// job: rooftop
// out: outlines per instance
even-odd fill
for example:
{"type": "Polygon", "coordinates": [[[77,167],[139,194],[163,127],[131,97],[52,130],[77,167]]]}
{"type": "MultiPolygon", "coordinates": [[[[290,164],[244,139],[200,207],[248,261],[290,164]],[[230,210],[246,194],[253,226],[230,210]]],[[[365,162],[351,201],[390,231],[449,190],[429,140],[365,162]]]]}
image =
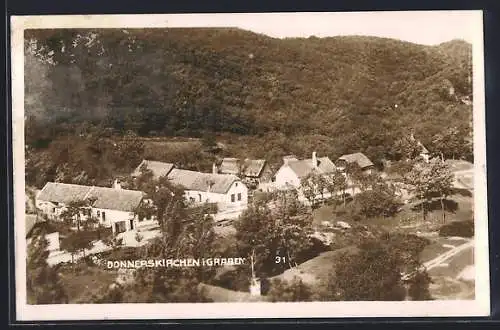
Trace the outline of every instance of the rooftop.
{"type": "Polygon", "coordinates": [[[131,212],[139,205],[143,198],[144,193],[140,191],[102,187],[89,186],[61,183],[48,182],[40,192],[37,197],[38,200],[66,204],[76,201],[82,201],[92,198],[96,198],[92,206],[98,208],[131,212]]]}
{"type": "Polygon", "coordinates": [[[241,174],[247,177],[259,177],[267,161],[260,159],[255,160],[253,159],[246,159],[242,160],[235,158],[224,158],[220,166],[221,173],[228,174],[232,174],[236,175],[241,174]]]}
{"type": "Polygon", "coordinates": [[[174,164],[157,161],[147,160],[143,160],[135,170],[133,171],[132,176],[136,177],[140,176],[142,167],[145,166],[147,170],[151,170],[155,179],[159,179],[158,178],[166,175],[174,168],[174,164]]]}
{"type": "Polygon", "coordinates": [[[319,174],[326,174],[333,173],[336,169],[334,163],[327,157],[318,157],[317,160],[318,163],[316,168],[314,165],[312,159],[305,159],[301,160],[289,159],[286,164],[294,171],[299,178],[303,178],[312,173],[315,172],[319,174]]]}
{"type": "Polygon", "coordinates": [[[348,163],[356,163],[360,166],[359,167],[363,169],[374,165],[372,162],[367,156],[360,152],[356,153],[348,154],[339,157],[339,159],[348,163]]]}
{"type": "Polygon", "coordinates": [[[223,194],[227,192],[231,186],[235,181],[240,181],[237,176],[230,174],[221,174],[205,173],[174,168],[169,174],[168,177],[173,184],[181,186],[187,190],[202,191],[209,191],[215,193],[223,194]]]}

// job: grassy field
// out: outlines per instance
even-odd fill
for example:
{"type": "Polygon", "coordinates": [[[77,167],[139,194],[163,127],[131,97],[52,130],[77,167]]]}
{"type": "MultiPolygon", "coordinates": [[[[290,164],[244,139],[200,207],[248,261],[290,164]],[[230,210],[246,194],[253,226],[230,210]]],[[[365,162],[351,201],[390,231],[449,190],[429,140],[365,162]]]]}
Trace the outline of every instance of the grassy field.
{"type": "MultiPolygon", "coordinates": [[[[359,221],[359,223],[380,228],[389,231],[414,232],[418,231],[425,232],[437,230],[443,224],[442,213],[441,209],[436,209],[428,213],[424,223],[421,212],[418,208],[412,210],[410,205],[405,205],[399,213],[392,217],[376,217],[359,221]]],[[[449,199],[455,202],[453,211],[449,210],[445,211],[446,217],[446,222],[455,221],[473,220],[473,198],[470,196],[466,196],[459,194],[449,196],[449,199]]],[[[331,222],[340,221],[353,222],[343,217],[336,217],[334,214],[334,207],[329,205],[323,205],[313,211],[314,224],[318,225],[325,221],[331,222]]]]}
{"type": "Polygon", "coordinates": [[[61,272],[61,277],[64,288],[69,298],[69,303],[92,303],[98,295],[108,288],[110,284],[114,283],[118,275],[117,271],[104,269],[98,267],[84,266],[80,271],[76,266],[74,271],[70,266],[66,266],[61,272]]]}

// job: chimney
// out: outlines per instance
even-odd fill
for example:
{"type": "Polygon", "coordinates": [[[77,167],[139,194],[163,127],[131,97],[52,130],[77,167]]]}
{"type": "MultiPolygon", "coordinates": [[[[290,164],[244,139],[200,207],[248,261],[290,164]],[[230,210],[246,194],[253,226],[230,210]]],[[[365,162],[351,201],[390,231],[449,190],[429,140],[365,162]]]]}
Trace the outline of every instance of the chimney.
{"type": "Polygon", "coordinates": [[[122,189],[121,186],[120,180],[119,179],[115,179],[113,184],[113,188],[116,189],[122,189]]]}
{"type": "Polygon", "coordinates": [[[217,167],[215,163],[215,161],[212,166],[212,174],[217,174],[218,172],[217,167]]]}
{"type": "Polygon", "coordinates": [[[317,168],[318,164],[316,153],[315,151],[313,152],[312,153],[312,159],[313,167],[316,168],[317,168]]]}

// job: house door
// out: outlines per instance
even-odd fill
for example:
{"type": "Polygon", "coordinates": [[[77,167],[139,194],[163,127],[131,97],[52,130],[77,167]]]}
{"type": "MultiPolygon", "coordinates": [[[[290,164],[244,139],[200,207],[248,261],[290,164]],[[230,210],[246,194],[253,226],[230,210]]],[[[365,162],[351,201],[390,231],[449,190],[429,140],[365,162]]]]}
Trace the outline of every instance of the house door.
{"type": "Polygon", "coordinates": [[[130,220],[130,230],[133,230],[134,228],[134,221],[132,220],[130,220]]]}

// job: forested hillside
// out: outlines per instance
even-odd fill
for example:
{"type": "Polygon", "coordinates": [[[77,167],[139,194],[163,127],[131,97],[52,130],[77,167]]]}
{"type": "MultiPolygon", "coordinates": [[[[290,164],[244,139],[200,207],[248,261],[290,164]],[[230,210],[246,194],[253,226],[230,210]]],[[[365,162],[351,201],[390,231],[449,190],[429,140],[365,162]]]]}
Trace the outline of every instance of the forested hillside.
{"type": "Polygon", "coordinates": [[[432,152],[443,152],[449,157],[471,158],[470,132],[472,85],[471,45],[458,39],[436,46],[424,46],[391,39],[355,36],[349,37],[275,39],[241,29],[176,29],[30,30],[26,31],[25,76],[26,141],[38,152],[63,136],[84,136],[91,128],[117,137],[130,130],[141,136],[179,136],[198,137],[213,134],[233,143],[240,141],[242,146],[234,149],[249,156],[271,158],[286,153],[308,155],[313,149],[334,159],[344,153],[362,151],[377,162],[394,154],[394,141],[412,131],[432,152]],[[443,148],[443,141],[447,141],[449,148],[443,148]]]}

